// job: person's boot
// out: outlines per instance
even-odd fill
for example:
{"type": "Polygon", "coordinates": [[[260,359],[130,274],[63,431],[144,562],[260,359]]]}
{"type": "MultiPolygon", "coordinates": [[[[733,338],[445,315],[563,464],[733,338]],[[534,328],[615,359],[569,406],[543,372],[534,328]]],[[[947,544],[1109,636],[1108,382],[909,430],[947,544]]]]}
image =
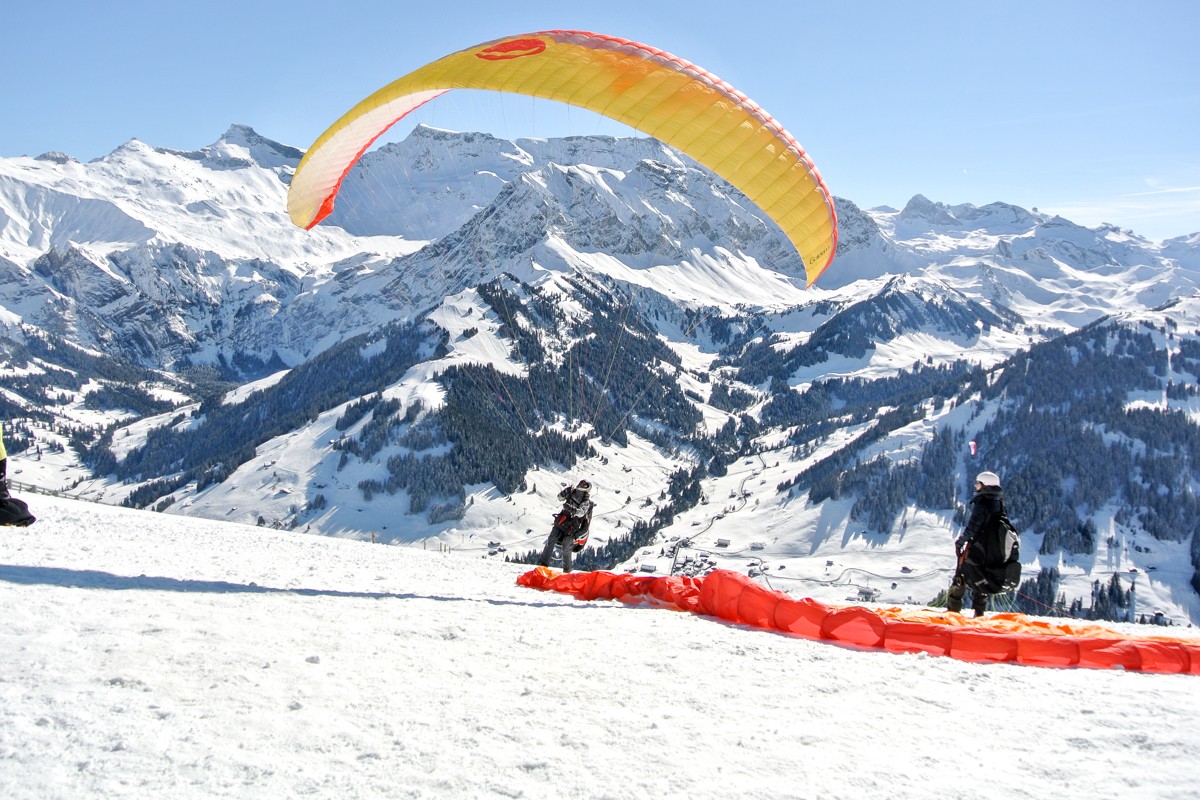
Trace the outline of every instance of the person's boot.
{"type": "Polygon", "coordinates": [[[986,612],[987,602],[987,595],[982,596],[976,595],[973,599],[974,618],[979,618],[984,616],[986,612]]]}
{"type": "Polygon", "coordinates": [[[539,566],[549,566],[554,555],[555,539],[552,535],[547,540],[542,552],[536,563],[539,566]]]}
{"type": "Polygon", "coordinates": [[[947,611],[957,613],[961,613],[963,604],[964,587],[954,583],[949,589],[947,593],[947,611]]]}

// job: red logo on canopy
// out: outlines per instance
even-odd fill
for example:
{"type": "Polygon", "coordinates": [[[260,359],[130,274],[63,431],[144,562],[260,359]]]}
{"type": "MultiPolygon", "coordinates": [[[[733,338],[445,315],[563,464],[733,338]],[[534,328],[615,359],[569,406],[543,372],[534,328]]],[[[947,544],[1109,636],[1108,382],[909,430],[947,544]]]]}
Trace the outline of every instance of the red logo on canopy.
{"type": "Polygon", "coordinates": [[[508,41],[488,47],[477,53],[477,57],[487,60],[507,60],[539,54],[546,49],[546,43],[539,39],[526,38],[508,41]]]}

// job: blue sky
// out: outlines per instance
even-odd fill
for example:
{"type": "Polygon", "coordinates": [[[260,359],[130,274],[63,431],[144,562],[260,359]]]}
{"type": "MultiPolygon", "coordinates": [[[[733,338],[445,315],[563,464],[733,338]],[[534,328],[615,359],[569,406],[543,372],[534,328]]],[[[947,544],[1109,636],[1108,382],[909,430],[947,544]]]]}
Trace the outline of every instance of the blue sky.
{"type": "MultiPolygon", "coordinates": [[[[1200,4],[1189,0],[1131,2],[1052,0],[996,2],[873,2],[609,0],[593,3],[382,0],[378,2],[213,0],[202,3],[86,0],[6,8],[4,45],[0,50],[0,156],[34,155],[57,149],[85,161],[104,155],[133,137],[160,147],[192,149],[214,142],[234,122],[278,141],[305,149],[330,123],[373,90],[437,57],[499,36],[555,28],[590,30],[642,41],[694,62],[741,89],[778,119],[810,153],[833,193],[863,206],[902,205],[916,193],[947,204],[1002,201],[1063,215],[1082,224],[1116,223],[1154,240],[1200,231],[1200,4]]],[[[419,121],[451,128],[486,130],[507,137],[629,132],[597,118],[544,101],[450,95],[426,106],[419,121]]]]}

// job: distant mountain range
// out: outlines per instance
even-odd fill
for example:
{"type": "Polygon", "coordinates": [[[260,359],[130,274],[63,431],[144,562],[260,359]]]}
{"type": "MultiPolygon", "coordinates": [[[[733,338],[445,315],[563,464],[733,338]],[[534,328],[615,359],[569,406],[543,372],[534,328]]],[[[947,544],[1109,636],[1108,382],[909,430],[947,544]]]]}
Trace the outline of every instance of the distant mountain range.
{"type": "Polygon", "coordinates": [[[1023,530],[1027,585],[1015,601],[1034,610],[1200,622],[1200,444],[1200,234],[1155,243],[1116,227],[1091,228],[1007,204],[946,206],[917,195],[902,209],[862,209],[839,197],[839,252],[831,268],[807,291],[799,258],[779,231],[731,186],[653,139],[512,140],[425,128],[368,154],[347,178],[332,217],[310,233],[292,227],[285,212],[287,183],[303,152],[235,125],[214,145],[189,153],[132,142],[87,165],[62,154],[0,160],[0,397],[15,482],[110,502],[326,534],[467,550],[489,558],[524,557],[544,539],[560,484],[586,474],[597,483],[597,528],[585,564],[666,571],[741,568],[792,592],[928,603],[943,587],[972,474],[987,467],[1004,475],[1012,516],[1023,530]],[[871,572],[881,548],[912,562],[900,575],[871,572]]]}

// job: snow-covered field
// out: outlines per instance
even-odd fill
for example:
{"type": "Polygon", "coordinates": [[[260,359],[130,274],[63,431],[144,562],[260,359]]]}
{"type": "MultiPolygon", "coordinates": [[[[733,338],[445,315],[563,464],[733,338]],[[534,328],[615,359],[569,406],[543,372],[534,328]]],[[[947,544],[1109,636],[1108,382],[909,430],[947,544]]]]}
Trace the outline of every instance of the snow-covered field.
{"type": "Polygon", "coordinates": [[[859,651],[655,608],[583,602],[514,585],[523,567],[465,555],[329,538],[26,495],[40,521],[30,529],[0,529],[0,796],[9,800],[71,798],[535,798],[755,797],[760,798],[1200,798],[1196,781],[1200,734],[1200,681],[1194,676],[969,664],[947,658],[859,651]]]}

